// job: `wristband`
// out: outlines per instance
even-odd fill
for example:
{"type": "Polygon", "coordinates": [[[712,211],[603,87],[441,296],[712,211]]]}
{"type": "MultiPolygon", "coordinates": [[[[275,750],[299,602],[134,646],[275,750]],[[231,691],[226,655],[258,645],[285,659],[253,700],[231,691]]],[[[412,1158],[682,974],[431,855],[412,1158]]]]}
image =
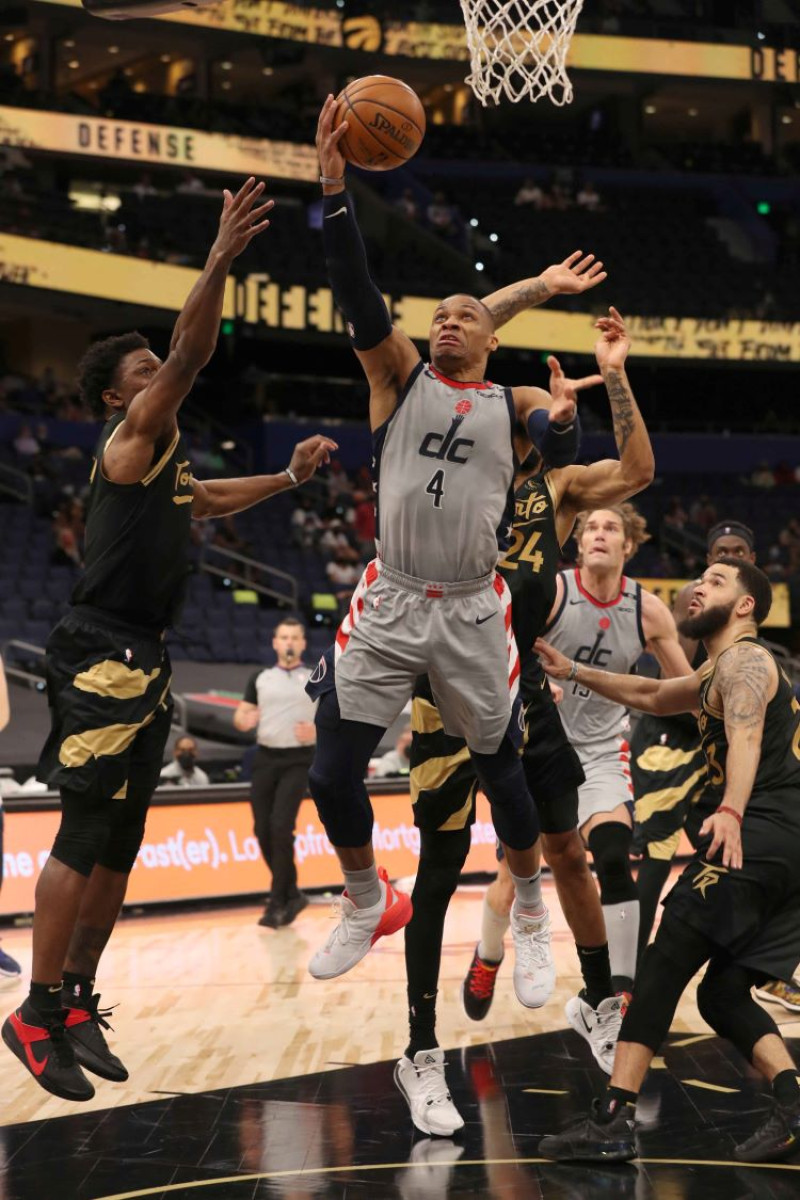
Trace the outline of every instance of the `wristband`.
{"type": "Polygon", "coordinates": [[[292,486],[296,487],[300,483],[297,477],[291,468],[292,467],[287,466],[284,470],[284,472],[289,478],[291,482],[292,486]]]}
{"type": "Polygon", "coordinates": [[[344,182],[344,176],[340,177],[328,177],[320,173],[319,182],[323,185],[333,186],[344,182]]]}
{"type": "Polygon", "coordinates": [[[572,681],[576,680],[579,667],[578,662],[572,659],[569,672],[566,678],[568,681],[572,681]]]}
{"type": "Polygon", "coordinates": [[[716,811],[718,813],[723,813],[732,816],[738,823],[741,828],[743,821],[742,816],[736,810],[729,806],[725,805],[719,805],[716,811]]]}

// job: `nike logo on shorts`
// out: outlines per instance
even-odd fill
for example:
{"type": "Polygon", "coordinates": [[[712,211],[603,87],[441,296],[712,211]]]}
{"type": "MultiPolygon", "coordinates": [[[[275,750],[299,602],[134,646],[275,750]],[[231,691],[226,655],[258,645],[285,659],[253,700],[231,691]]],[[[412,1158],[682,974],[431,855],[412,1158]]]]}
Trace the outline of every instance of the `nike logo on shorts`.
{"type": "Polygon", "coordinates": [[[347,214],[347,207],[343,205],[342,207],[334,212],[326,215],[325,219],[331,219],[343,213],[347,214]]]}
{"type": "Polygon", "coordinates": [[[487,616],[480,618],[476,618],[475,622],[477,626],[484,623],[493,617],[497,613],[492,613],[487,616]]]}

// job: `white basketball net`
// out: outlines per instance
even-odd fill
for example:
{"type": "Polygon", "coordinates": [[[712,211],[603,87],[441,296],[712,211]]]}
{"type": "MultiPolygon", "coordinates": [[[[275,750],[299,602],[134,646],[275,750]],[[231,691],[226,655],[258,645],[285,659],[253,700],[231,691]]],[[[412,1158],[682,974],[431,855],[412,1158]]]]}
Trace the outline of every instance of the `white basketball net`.
{"type": "Polygon", "coordinates": [[[546,95],[557,106],[571,103],[573,95],[572,85],[566,73],[566,58],[584,0],[460,0],[466,27],[471,69],[466,81],[482,104],[499,103],[503,94],[512,102],[528,99],[534,103],[546,95]]]}

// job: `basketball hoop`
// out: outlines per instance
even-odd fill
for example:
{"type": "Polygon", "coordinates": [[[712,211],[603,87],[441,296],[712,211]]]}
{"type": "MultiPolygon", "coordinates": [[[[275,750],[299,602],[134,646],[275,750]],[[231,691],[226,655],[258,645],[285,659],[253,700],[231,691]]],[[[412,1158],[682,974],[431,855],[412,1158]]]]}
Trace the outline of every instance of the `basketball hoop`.
{"type": "Polygon", "coordinates": [[[466,81],[483,106],[499,103],[503,94],[514,103],[526,98],[533,103],[546,96],[558,107],[570,103],[573,97],[572,85],[566,73],[566,58],[584,0],[460,0],[466,27],[471,69],[466,81]]]}

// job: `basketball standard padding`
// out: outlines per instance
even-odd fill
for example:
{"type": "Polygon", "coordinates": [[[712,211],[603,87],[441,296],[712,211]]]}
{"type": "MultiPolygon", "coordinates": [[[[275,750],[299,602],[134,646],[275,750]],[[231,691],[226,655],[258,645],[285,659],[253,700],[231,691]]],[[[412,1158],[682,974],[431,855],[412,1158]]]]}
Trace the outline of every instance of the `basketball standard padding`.
{"type": "Polygon", "coordinates": [[[373,75],[358,79],[346,86],[338,96],[333,125],[335,129],[344,120],[348,120],[348,130],[338,145],[348,162],[368,170],[380,171],[393,169],[410,160],[420,147],[426,128],[425,110],[416,93],[401,80],[382,75],[373,75]]]}
{"type": "Polygon", "coordinates": [[[210,7],[218,4],[220,0],[81,0],[84,8],[90,13],[95,16],[113,20],[121,20],[154,17],[169,13],[210,7]]]}

